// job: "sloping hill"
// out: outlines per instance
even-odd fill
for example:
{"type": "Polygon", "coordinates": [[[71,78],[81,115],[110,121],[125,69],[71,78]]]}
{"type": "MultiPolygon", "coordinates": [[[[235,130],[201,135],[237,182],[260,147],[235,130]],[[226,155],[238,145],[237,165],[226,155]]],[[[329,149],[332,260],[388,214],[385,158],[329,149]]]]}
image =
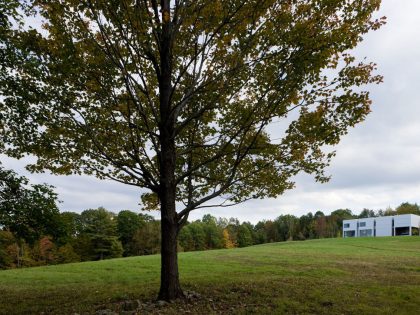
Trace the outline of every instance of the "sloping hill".
{"type": "MultiPolygon", "coordinates": [[[[146,309],[144,313],[179,314],[186,313],[197,314],[418,314],[420,307],[420,237],[396,237],[392,238],[333,239],[268,244],[239,249],[181,253],[180,258],[181,283],[185,289],[198,292],[202,298],[188,302],[178,302],[163,307],[146,309]]],[[[0,271],[0,314],[57,314],[92,313],[101,308],[119,308],[119,301],[139,299],[143,302],[151,301],[157,294],[159,282],[159,255],[101,261],[14,270],[0,271]]]]}

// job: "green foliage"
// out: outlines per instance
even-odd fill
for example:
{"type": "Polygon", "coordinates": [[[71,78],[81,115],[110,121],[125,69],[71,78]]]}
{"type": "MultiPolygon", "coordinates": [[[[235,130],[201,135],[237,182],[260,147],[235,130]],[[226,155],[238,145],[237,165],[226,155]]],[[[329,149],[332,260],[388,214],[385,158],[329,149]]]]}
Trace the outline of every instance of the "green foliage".
{"type": "MultiPolygon", "coordinates": [[[[124,249],[121,243],[117,238],[113,238],[111,241],[111,245],[109,251],[109,257],[112,258],[118,258],[123,256],[124,249]]],[[[105,253],[107,253],[106,251],[105,253]]],[[[104,257],[103,255],[102,257],[104,257]]]]}
{"type": "Polygon", "coordinates": [[[413,204],[411,204],[407,202],[405,202],[398,206],[395,210],[396,214],[400,215],[401,214],[411,214],[420,215],[420,208],[418,204],[417,203],[413,204]]]}
{"type": "Polygon", "coordinates": [[[132,244],[133,237],[137,230],[141,228],[145,223],[143,219],[137,214],[131,211],[127,210],[123,210],[118,213],[117,220],[117,229],[120,240],[124,249],[124,254],[127,256],[133,255],[132,244]]]}
{"type": "Polygon", "coordinates": [[[89,260],[100,260],[110,258],[122,257],[123,252],[123,248],[120,242],[116,236],[92,235],[90,240],[92,245],[93,250],[93,254],[89,260]]]}
{"type": "Polygon", "coordinates": [[[376,217],[377,215],[374,210],[364,208],[361,213],[360,213],[358,217],[361,218],[365,218],[376,217]]]}
{"type": "Polygon", "coordinates": [[[88,261],[92,259],[94,248],[93,250],[93,245],[90,236],[86,234],[81,234],[73,241],[73,245],[75,253],[80,257],[81,261],[88,261]]]}
{"type": "MultiPolygon", "coordinates": [[[[331,216],[332,215],[336,216],[342,219],[351,219],[355,217],[350,209],[338,209],[336,210],[331,212],[331,216]]],[[[360,215],[358,216],[361,216],[363,212],[366,209],[364,209],[360,215]]]]}
{"type": "Polygon", "coordinates": [[[198,220],[193,222],[187,225],[180,231],[179,240],[179,244],[184,251],[189,251],[209,249],[215,249],[224,247],[223,235],[223,227],[219,225],[216,218],[208,214],[203,216],[202,221],[198,220]]]}
{"type": "Polygon", "coordinates": [[[16,248],[17,244],[14,236],[11,232],[7,231],[1,231],[0,229],[0,269],[4,269],[13,267],[15,266],[16,248]]]}
{"type": "Polygon", "coordinates": [[[70,244],[65,244],[65,245],[58,248],[56,255],[56,262],[59,263],[63,263],[80,262],[81,260],[80,256],[75,252],[73,246],[70,244]]]}
{"type": "Polygon", "coordinates": [[[190,251],[194,250],[194,242],[193,237],[190,230],[186,227],[184,227],[180,232],[178,236],[178,242],[179,246],[182,251],[190,251]]]}
{"type": "Polygon", "coordinates": [[[312,212],[307,213],[309,214],[303,215],[299,218],[300,230],[301,234],[302,233],[303,238],[307,239],[311,239],[315,238],[315,233],[313,221],[314,219],[312,212]]]}
{"type": "Polygon", "coordinates": [[[80,237],[81,235],[82,239],[84,235],[88,237],[90,243],[87,247],[90,253],[86,255],[81,254],[81,256],[88,256],[92,260],[100,260],[109,258],[122,257],[123,249],[121,243],[118,239],[117,228],[117,222],[115,214],[112,213],[101,207],[99,208],[86,210],[81,213],[81,224],[82,228],[80,237]]]}
{"type": "Polygon", "coordinates": [[[138,229],[134,235],[132,241],[132,248],[135,255],[146,255],[155,254],[160,252],[161,233],[160,226],[160,222],[153,220],[145,223],[145,225],[138,229]]]}
{"type": "Polygon", "coordinates": [[[278,217],[275,221],[276,226],[277,226],[280,239],[282,241],[297,239],[298,218],[292,215],[283,215],[278,217]]]}
{"type": "Polygon", "coordinates": [[[268,242],[276,242],[280,240],[279,231],[275,223],[269,220],[265,222],[264,223],[264,228],[267,232],[267,236],[266,238],[268,242]]]}
{"type": "Polygon", "coordinates": [[[253,245],[253,241],[251,232],[247,225],[243,224],[239,226],[237,233],[237,241],[238,247],[246,247],[252,245],[253,245]]]}
{"type": "Polygon", "coordinates": [[[0,166],[0,225],[14,233],[18,239],[23,239],[31,244],[44,235],[50,235],[55,238],[61,237],[63,232],[59,211],[57,205],[57,194],[53,191],[53,187],[48,185],[28,185],[28,180],[24,177],[20,177],[12,171],[4,169],[0,166]]]}
{"type": "Polygon", "coordinates": [[[82,231],[82,227],[81,216],[79,213],[71,212],[61,212],[60,214],[61,218],[63,233],[61,234],[65,235],[59,239],[59,243],[65,244],[69,242],[73,239],[77,237],[82,231]]]}
{"type": "Polygon", "coordinates": [[[193,250],[204,250],[206,247],[206,234],[204,230],[203,224],[199,221],[194,221],[186,227],[185,228],[190,230],[193,242],[193,250]]]}
{"type": "Polygon", "coordinates": [[[222,248],[223,246],[223,239],[222,230],[217,224],[217,219],[210,215],[208,214],[203,216],[202,221],[204,231],[205,235],[205,248],[208,249],[213,249],[222,248]]]}
{"type": "Polygon", "coordinates": [[[265,222],[261,221],[257,223],[254,228],[254,244],[260,244],[267,243],[267,234],[265,230],[265,222]]]}

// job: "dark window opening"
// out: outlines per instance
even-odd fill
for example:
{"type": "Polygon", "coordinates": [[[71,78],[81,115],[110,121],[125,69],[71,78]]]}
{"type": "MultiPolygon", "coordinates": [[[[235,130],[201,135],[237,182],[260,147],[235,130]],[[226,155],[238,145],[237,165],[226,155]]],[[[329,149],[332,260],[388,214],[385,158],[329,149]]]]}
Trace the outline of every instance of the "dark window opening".
{"type": "Polygon", "coordinates": [[[398,236],[408,235],[410,234],[409,227],[396,227],[395,230],[395,235],[398,236]]]}
{"type": "Polygon", "coordinates": [[[349,228],[350,226],[350,224],[349,223],[345,223],[344,226],[344,228],[349,228]]]}
{"type": "Polygon", "coordinates": [[[355,237],[355,231],[353,230],[349,231],[344,231],[344,237],[355,237]]]}

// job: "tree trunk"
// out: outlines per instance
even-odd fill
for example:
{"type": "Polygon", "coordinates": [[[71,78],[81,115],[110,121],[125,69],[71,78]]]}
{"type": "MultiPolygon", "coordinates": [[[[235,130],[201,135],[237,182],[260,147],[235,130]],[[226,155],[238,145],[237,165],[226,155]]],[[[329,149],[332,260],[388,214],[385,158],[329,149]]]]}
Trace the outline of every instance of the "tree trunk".
{"type": "Polygon", "coordinates": [[[161,0],[162,14],[162,26],[160,47],[160,65],[159,86],[160,116],[161,120],[159,126],[161,151],[159,155],[160,179],[159,198],[161,206],[161,285],[158,298],[167,301],[179,298],[183,296],[179,281],[177,250],[178,222],[176,208],[176,182],[175,178],[176,150],[174,135],[175,119],[172,112],[171,105],[171,100],[172,86],[171,82],[172,76],[172,63],[171,48],[172,26],[170,15],[170,0],[161,0]]]}
{"type": "Polygon", "coordinates": [[[174,222],[170,219],[164,217],[162,212],[161,231],[162,238],[161,249],[161,284],[158,299],[168,301],[183,297],[184,295],[181,288],[179,280],[177,246],[177,221],[174,222]]]}
{"type": "Polygon", "coordinates": [[[176,204],[175,165],[176,153],[174,140],[165,133],[168,131],[162,128],[161,141],[161,148],[162,150],[160,159],[161,177],[160,187],[161,219],[161,285],[158,298],[167,301],[182,297],[183,295],[179,282],[179,278],[177,254],[178,219],[177,220],[176,204]]]}

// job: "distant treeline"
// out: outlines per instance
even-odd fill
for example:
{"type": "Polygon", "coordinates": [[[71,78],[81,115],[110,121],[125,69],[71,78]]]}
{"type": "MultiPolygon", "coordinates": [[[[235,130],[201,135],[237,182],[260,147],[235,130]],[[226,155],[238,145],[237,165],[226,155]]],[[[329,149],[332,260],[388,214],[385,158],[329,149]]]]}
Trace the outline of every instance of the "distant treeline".
{"type": "MultiPolygon", "coordinates": [[[[44,212],[45,219],[40,215],[34,227],[24,218],[13,226],[7,226],[0,222],[3,227],[0,233],[0,269],[96,260],[160,253],[160,222],[151,216],[124,210],[116,214],[102,208],[85,210],[80,214],[72,212],[52,213],[44,212]]],[[[201,219],[186,224],[179,234],[179,251],[190,251],[241,247],[272,242],[340,237],[342,232],[342,223],[344,219],[369,217],[383,215],[410,213],[420,214],[419,205],[404,203],[394,210],[390,209],[383,211],[363,210],[361,214],[355,216],[349,209],[339,209],[326,216],[321,210],[298,217],[291,215],[281,215],[277,219],[261,221],[254,225],[249,222],[241,222],[237,219],[216,218],[208,214],[201,219]]]]}
{"type": "MultiPolygon", "coordinates": [[[[57,196],[50,185],[29,185],[26,178],[17,176],[13,171],[4,170],[0,166],[0,269],[96,260],[160,253],[160,222],[148,214],[139,214],[125,209],[116,214],[103,208],[85,210],[81,214],[73,212],[59,212],[57,205],[57,196]]],[[[358,215],[354,215],[350,209],[338,209],[327,215],[320,211],[298,217],[291,215],[280,215],[277,219],[261,221],[254,225],[249,222],[241,222],[237,219],[216,218],[207,213],[200,221],[188,222],[179,233],[179,251],[189,251],[241,247],[272,242],[340,237],[342,232],[342,222],[346,219],[410,213],[420,215],[420,207],[416,204],[404,203],[396,208],[376,211],[365,209],[358,215]]]]}

